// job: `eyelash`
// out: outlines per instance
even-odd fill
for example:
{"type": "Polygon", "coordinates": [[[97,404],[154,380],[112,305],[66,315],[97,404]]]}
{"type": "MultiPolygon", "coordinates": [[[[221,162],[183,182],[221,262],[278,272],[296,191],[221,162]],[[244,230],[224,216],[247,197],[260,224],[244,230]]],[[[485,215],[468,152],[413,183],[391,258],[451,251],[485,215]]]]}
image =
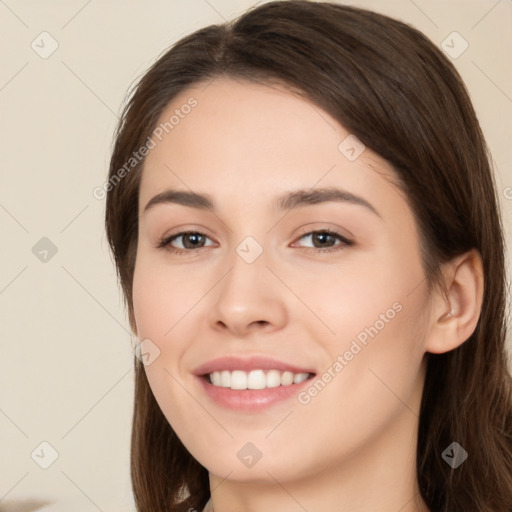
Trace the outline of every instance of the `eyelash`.
{"type": "MultiPolygon", "coordinates": [[[[310,247],[303,248],[308,252],[322,253],[325,252],[332,252],[342,250],[354,244],[354,242],[348,239],[339,233],[328,229],[324,229],[320,230],[316,230],[307,232],[301,235],[297,240],[316,234],[324,234],[335,237],[343,243],[325,249],[310,247]]],[[[205,234],[197,231],[183,231],[162,239],[158,243],[157,248],[162,248],[172,253],[181,254],[206,248],[207,247],[201,247],[190,249],[184,249],[176,248],[170,245],[171,242],[180,237],[187,235],[199,235],[208,238],[205,234]]]]}

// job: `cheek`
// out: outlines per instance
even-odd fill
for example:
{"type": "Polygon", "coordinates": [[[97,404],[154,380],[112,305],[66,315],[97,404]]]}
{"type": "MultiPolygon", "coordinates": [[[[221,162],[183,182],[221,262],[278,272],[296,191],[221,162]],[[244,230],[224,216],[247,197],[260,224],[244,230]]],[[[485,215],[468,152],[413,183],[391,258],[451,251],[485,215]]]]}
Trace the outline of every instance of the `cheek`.
{"type": "MultiPolygon", "coordinates": [[[[304,439],[300,444],[306,448],[310,444],[315,446],[313,458],[334,461],[340,457],[346,457],[361,450],[385,431],[395,421],[414,422],[419,410],[422,388],[421,366],[423,355],[415,321],[419,305],[404,302],[403,309],[397,308],[393,318],[383,321],[368,321],[362,329],[354,327],[355,336],[339,336],[336,344],[330,347],[331,362],[325,369],[299,397],[299,407],[294,419],[301,418],[301,428],[306,432],[315,432],[323,424],[323,441],[319,447],[319,440],[304,439]]],[[[273,449],[279,450],[279,444],[293,433],[282,430],[283,437],[276,435],[271,442],[276,443],[273,449]]]]}
{"type": "Polygon", "coordinates": [[[172,336],[172,332],[176,325],[190,312],[201,296],[201,289],[197,287],[195,282],[190,279],[190,274],[177,268],[163,266],[158,260],[146,258],[142,254],[136,264],[133,283],[133,300],[134,316],[136,321],[139,338],[147,338],[164,341],[172,336]]]}
{"type": "MultiPolygon", "coordinates": [[[[133,309],[139,339],[152,355],[150,364],[144,363],[144,370],[154,397],[169,422],[182,434],[188,430],[179,427],[183,423],[180,419],[184,410],[188,410],[188,418],[195,417],[192,410],[190,396],[185,390],[186,386],[185,376],[181,367],[184,355],[190,342],[190,336],[194,336],[193,326],[189,322],[192,309],[199,299],[197,290],[186,277],[187,272],[180,272],[169,267],[165,268],[154,259],[141,254],[138,258],[134,274],[133,287],[133,309]]],[[[196,423],[201,419],[199,410],[194,412],[197,414],[196,423]]]]}
{"type": "MultiPolygon", "coordinates": [[[[382,338],[386,334],[396,331],[389,339],[388,344],[399,343],[404,336],[402,328],[414,327],[416,315],[422,313],[425,299],[420,292],[413,294],[408,293],[421,281],[421,268],[416,267],[409,262],[408,266],[383,255],[382,257],[338,267],[332,272],[319,273],[314,279],[297,274],[288,276],[288,282],[292,282],[295,295],[302,299],[300,307],[306,306],[317,318],[309,314],[305,316],[309,321],[304,320],[305,327],[310,330],[309,334],[314,337],[322,334],[323,344],[337,352],[349,349],[350,341],[356,338],[364,345],[365,341],[382,338]],[[406,317],[413,317],[406,321],[406,317]]],[[[297,318],[301,317],[296,310],[297,318]]]]}
{"type": "MultiPolygon", "coordinates": [[[[133,284],[133,311],[139,340],[147,345],[157,356],[151,364],[144,366],[147,376],[156,398],[166,395],[176,397],[182,395],[182,386],[186,380],[187,367],[184,362],[193,340],[201,339],[199,332],[201,325],[197,320],[198,316],[204,318],[205,312],[202,300],[211,286],[205,279],[205,275],[188,271],[161,261],[159,257],[149,256],[142,251],[136,262],[133,284]]],[[[184,400],[190,397],[183,396],[184,400]]]]}
{"type": "Polygon", "coordinates": [[[187,348],[188,340],[186,336],[180,336],[182,325],[186,324],[187,314],[197,300],[190,291],[191,287],[184,278],[172,275],[168,268],[167,272],[157,264],[142,256],[137,262],[134,274],[133,289],[133,303],[134,317],[137,329],[137,336],[143,350],[151,354],[149,363],[144,361],[144,368],[152,391],[162,410],[166,410],[169,404],[161,403],[164,396],[177,396],[180,392],[179,383],[183,382],[183,377],[180,373],[180,363],[187,348]]]}
{"type": "Polygon", "coordinates": [[[421,384],[420,370],[424,353],[424,339],[427,327],[428,297],[420,261],[412,258],[408,260],[390,251],[388,255],[374,260],[372,265],[364,265],[356,272],[347,273],[340,278],[331,280],[329,292],[323,296],[316,290],[307,297],[324,305],[324,320],[336,334],[324,338],[323,345],[329,357],[324,373],[320,375],[318,385],[309,387],[302,397],[302,402],[310,412],[310,418],[316,418],[326,414],[345,422],[345,427],[355,438],[372,435],[410,402],[415,403],[421,384]]]}

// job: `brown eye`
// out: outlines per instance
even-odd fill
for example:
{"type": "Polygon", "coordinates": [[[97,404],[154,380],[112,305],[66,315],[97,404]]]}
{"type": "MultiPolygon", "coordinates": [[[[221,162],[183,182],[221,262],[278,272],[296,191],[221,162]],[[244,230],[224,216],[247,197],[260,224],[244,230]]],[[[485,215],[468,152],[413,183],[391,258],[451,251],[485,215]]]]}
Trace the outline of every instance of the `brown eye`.
{"type": "Polygon", "coordinates": [[[164,239],[160,242],[159,247],[164,248],[172,252],[185,252],[188,250],[200,249],[201,248],[206,247],[205,242],[208,238],[207,236],[199,232],[180,232],[164,239]],[[178,248],[173,243],[180,240],[181,238],[181,242],[178,242],[178,248]]]}
{"type": "Polygon", "coordinates": [[[341,249],[348,246],[353,245],[352,241],[346,238],[339,233],[329,230],[320,230],[318,231],[313,231],[303,235],[298,239],[300,240],[309,238],[313,244],[313,247],[304,247],[309,250],[317,250],[321,252],[325,248],[325,252],[341,249]],[[339,244],[335,242],[339,240],[339,244]]]}

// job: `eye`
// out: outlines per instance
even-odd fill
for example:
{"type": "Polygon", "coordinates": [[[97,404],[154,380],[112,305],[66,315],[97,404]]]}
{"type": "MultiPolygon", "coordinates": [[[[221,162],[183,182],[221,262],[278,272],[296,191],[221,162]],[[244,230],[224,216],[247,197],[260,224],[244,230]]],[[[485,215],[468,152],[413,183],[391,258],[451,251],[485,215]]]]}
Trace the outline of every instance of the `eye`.
{"type": "Polygon", "coordinates": [[[187,232],[181,232],[161,240],[158,245],[159,248],[164,248],[172,253],[183,253],[192,250],[199,249],[207,246],[203,244],[208,237],[202,233],[194,231],[189,231],[187,232]],[[181,247],[174,247],[173,242],[182,238],[181,244],[180,242],[181,247]]]}
{"type": "Polygon", "coordinates": [[[352,245],[354,242],[348,239],[339,233],[335,231],[325,229],[325,230],[312,231],[302,235],[298,240],[308,239],[313,243],[313,247],[306,247],[307,250],[313,250],[313,252],[327,252],[339,250],[352,245]],[[341,243],[336,244],[337,240],[341,243]]]}
{"type": "MultiPolygon", "coordinates": [[[[195,231],[187,231],[174,234],[168,237],[163,238],[158,244],[157,248],[163,248],[172,253],[185,253],[200,249],[214,244],[206,244],[206,241],[211,239],[203,233],[195,231]],[[173,245],[179,240],[179,247],[173,245]]],[[[305,247],[306,251],[321,252],[328,252],[340,250],[348,246],[352,246],[354,242],[335,231],[324,229],[325,230],[310,231],[300,236],[298,240],[309,239],[313,243],[313,247],[305,247]]]]}

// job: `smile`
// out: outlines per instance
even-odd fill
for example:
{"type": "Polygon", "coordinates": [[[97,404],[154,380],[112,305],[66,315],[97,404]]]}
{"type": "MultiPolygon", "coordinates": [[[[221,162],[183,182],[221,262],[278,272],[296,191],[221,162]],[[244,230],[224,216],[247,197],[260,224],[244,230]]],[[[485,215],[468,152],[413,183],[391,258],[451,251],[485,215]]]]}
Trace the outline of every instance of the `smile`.
{"type": "Polygon", "coordinates": [[[213,359],[202,364],[192,370],[201,391],[214,403],[223,408],[246,413],[256,413],[280,403],[285,403],[294,399],[316,374],[314,368],[263,355],[238,354],[225,356],[213,359]]]}
{"type": "Polygon", "coordinates": [[[233,390],[243,390],[247,389],[254,390],[258,390],[268,388],[275,388],[281,386],[289,386],[293,384],[299,384],[313,375],[309,373],[295,373],[288,371],[280,371],[276,369],[265,371],[262,369],[256,369],[249,372],[239,370],[231,371],[227,370],[219,371],[215,371],[206,375],[213,386],[220,387],[229,388],[233,390]]]}

